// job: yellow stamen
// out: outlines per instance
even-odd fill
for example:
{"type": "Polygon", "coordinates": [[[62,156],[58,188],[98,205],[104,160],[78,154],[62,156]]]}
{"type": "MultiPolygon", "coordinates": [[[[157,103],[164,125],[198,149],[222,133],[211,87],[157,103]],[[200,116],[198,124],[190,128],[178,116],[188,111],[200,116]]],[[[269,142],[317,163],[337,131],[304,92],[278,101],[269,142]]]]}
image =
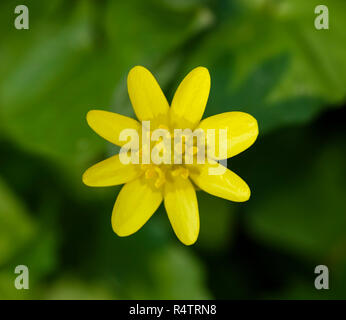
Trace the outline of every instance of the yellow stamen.
{"type": "Polygon", "coordinates": [[[156,166],[154,169],[156,172],[158,176],[158,177],[155,182],[155,186],[156,188],[160,188],[165,182],[165,177],[164,173],[160,168],[156,166]]]}
{"type": "Polygon", "coordinates": [[[185,179],[187,179],[189,175],[189,173],[188,169],[187,169],[183,167],[180,167],[172,171],[172,176],[175,177],[179,176],[179,175],[185,179]]]}
{"type": "Polygon", "coordinates": [[[154,168],[150,168],[146,170],[145,173],[145,177],[146,179],[150,179],[154,177],[155,176],[155,172],[154,168]]]}

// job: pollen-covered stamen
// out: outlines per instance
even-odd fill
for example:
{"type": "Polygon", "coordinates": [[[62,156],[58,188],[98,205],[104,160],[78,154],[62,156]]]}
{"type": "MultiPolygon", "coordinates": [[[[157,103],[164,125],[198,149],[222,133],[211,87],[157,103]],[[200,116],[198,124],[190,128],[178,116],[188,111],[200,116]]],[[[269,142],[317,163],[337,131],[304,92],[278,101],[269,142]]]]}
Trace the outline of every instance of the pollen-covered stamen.
{"type": "Polygon", "coordinates": [[[156,188],[160,188],[165,182],[166,180],[164,171],[157,166],[153,165],[147,165],[143,164],[142,163],[141,168],[145,172],[144,175],[146,179],[155,179],[154,185],[156,188]]]}
{"type": "Polygon", "coordinates": [[[150,179],[154,177],[155,176],[155,172],[154,168],[150,168],[146,170],[145,173],[145,177],[146,179],[150,179]]]}
{"type": "Polygon", "coordinates": [[[157,178],[155,182],[155,186],[156,188],[160,188],[165,182],[166,181],[164,172],[159,168],[160,167],[155,166],[155,170],[157,174],[157,178]]]}
{"type": "Polygon", "coordinates": [[[173,177],[181,176],[182,177],[185,179],[187,179],[189,175],[189,170],[186,168],[182,167],[178,167],[177,169],[172,170],[171,174],[172,174],[173,177]]]}

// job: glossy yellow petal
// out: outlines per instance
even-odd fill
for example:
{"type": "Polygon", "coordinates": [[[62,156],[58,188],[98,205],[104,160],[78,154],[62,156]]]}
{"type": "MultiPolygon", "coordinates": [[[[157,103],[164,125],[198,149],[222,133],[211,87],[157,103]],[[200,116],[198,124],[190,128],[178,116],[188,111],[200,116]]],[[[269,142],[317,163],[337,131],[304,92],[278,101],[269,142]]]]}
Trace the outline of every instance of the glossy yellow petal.
{"type": "Polygon", "coordinates": [[[141,66],[136,66],[129,71],[127,82],[129,96],[137,118],[142,121],[147,120],[151,120],[152,128],[161,125],[159,124],[168,125],[168,119],[169,105],[165,96],[156,80],[149,70],[141,66]]]}
{"type": "Polygon", "coordinates": [[[130,164],[122,164],[119,158],[119,155],[115,155],[94,165],[85,171],[82,178],[84,184],[95,187],[110,186],[122,184],[131,181],[140,175],[141,171],[136,165],[130,164]]]}
{"type": "Polygon", "coordinates": [[[197,67],[190,72],[183,80],[176,91],[172,103],[170,113],[172,126],[175,128],[189,128],[194,129],[200,121],[203,115],[208,99],[210,88],[210,76],[208,70],[203,67],[197,67]]]}
{"type": "Polygon", "coordinates": [[[139,122],[133,119],[116,113],[100,110],[90,110],[87,115],[87,121],[90,127],[99,135],[110,142],[120,146],[124,145],[127,141],[119,141],[120,132],[125,129],[134,129],[138,131],[140,130],[141,126],[139,122]]]}
{"type": "Polygon", "coordinates": [[[195,189],[189,179],[178,176],[173,178],[173,180],[165,182],[164,200],[164,204],[171,224],[176,235],[183,244],[188,245],[194,244],[197,239],[199,232],[199,217],[198,206],[195,189]]]}
{"type": "Polygon", "coordinates": [[[161,191],[148,184],[148,181],[143,176],[135,180],[124,185],[119,194],[113,209],[112,218],[112,225],[114,232],[120,236],[127,236],[132,234],[139,230],[147,221],[157,209],[162,201],[162,195],[161,191]]]}
{"type": "MultiPolygon", "coordinates": [[[[215,129],[215,160],[225,159],[234,156],[250,147],[255,141],[258,135],[258,125],[256,119],[248,113],[240,112],[225,112],[202,120],[198,127],[204,130],[207,137],[207,129],[215,129]],[[221,138],[221,145],[219,142],[219,129],[227,129],[227,138],[224,142],[221,138]]],[[[209,146],[213,148],[214,146],[209,146]]]]}
{"type": "Polygon", "coordinates": [[[206,192],[218,197],[237,202],[241,202],[249,200],[250,195],[250,190],[247,184],[240,177],[230,170],[223,167],[219,167],[222,165],[215,163],[217,164],[207,164],[195,165],[194,169],[190,170],[190,176],[193,181],[198,187],[206,192]],[[214,169],[219,169],[222,174],[211,174],[211,170],[216,170],[214,169]]]}

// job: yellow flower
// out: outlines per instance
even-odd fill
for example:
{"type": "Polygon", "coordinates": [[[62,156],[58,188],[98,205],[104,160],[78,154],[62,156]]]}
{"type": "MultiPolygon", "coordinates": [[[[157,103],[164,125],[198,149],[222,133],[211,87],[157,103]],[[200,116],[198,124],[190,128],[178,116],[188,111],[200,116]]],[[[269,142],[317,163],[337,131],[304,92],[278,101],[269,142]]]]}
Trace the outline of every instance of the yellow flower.
{"type": "MultiPolygon", "coordinates": [[[[89,168],[83,175],[83,182],[89,186],[110,186],[124,184],[116,200],[112,215],[112,225],[114,232],[120,236],[128,236],[139,230],[148,220],[158,208],[163,200],[171,224],[176,235],[182,243],[188,246],[196,242],[199,232],[199,214],[195,186],[215,196],[233,201],[240,202],[248,200],[250,196],[250,190],[247,184],[237,175],[228,169],[218,175],[209,175],[209,168],[221,166],[218,162],[201,164],[144,164],[123,164],[117,154],[89,168]]],[[[258,127],[257,122],[251,115],[241,112],[228,112],[209,117],[201,121],[209,95],[210,87],[210,76],[208,70],[203,67],[197,67],[188,74],[181,83],[175,94],[170,107],[160,87],[152,74],[142,66],[136,66],[129,73],[127,81],[129,96],[137,118],[141,121],[150,121],[152,129],[165,128],[172,130],[178,128],[203,129],[227,129],[226,158],[232,157],[250,147],[256,139],[258,134],[258,127]]],[[[98,110],[90,110],[87,115],[87,121],[90,127],[103,138],[119,146],[123,146],[126,142],[120,140],[120,132],[125,129],[135,129],[140,135],[141,129],[141,122],[115,113],[98,110]]],[[[214,159],[219,160],[223,148],[216,133],[216,150],[214,159]]]]}

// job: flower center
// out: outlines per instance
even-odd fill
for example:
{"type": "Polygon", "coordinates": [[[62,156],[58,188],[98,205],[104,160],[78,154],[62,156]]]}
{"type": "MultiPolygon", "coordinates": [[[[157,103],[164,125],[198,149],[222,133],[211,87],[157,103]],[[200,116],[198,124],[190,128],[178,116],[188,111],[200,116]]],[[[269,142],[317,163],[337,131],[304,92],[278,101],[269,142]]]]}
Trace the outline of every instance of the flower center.
{"type": "Polygon", "coordinates": [[[185,167],[181,165],[164,165],[146,164],[142,164],[140,169],[144,172],[145,179],[152,181],[155,188],[161,188],[167,180],[171,180],[175,177],[179,176],[185,179],[187,179],[189,175],[189,170],[185,167]]]}
{"type": "Polygon", "coordinates": [[[167,181],[179,176],[186,180],[189,176],[189,170],[186,166],[186,154],[188,154],[194,158],[195,158],[198,150],[197,143],[193,141],[188,141],[183,135],[179,141],[175,140],[171,130],[167,126],[161,125],[157,128],[163,130],[159,138],[153,137],[151,131],[147,133],[147,136],[150,140],[150,149],[147,144],[142,144],[139,154],[140,154],[141,168],[146,179],[151,180],[155,188],[161,188],[165,183],[167,181]],[[144,155],[145,152],[150,152],[150,163],[143,163],[144,155]],[[176,163],[176,156],[179,156],[182,162],[176,163]],[[166,163],[159,160],[165,159],[165,154],[168,158],[166,163]],[[157,152],[152,151],[156,148],[157,152]]]}

